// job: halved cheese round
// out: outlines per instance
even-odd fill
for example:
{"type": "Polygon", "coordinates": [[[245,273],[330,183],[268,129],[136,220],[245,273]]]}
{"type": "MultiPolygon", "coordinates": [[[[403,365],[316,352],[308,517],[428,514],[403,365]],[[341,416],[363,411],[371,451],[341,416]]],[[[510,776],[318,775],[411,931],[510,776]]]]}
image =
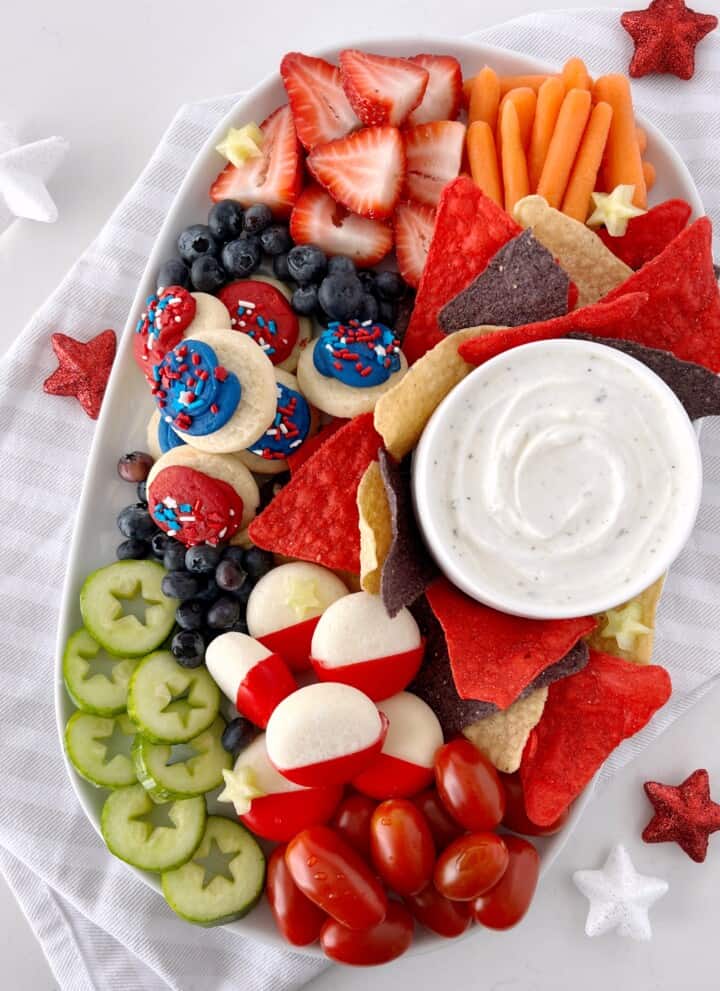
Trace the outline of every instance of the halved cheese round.
{"type": "Polygon", "coordinates": [[[265,727],[274,708],[297,687],[293,677],[283,658],[270,650],[252,637],[240,632],[227,632],[215,638],[206,649],[205,662],[209,672],[222,692],[236,707],[241,714],[261,728],[265,727]]]}

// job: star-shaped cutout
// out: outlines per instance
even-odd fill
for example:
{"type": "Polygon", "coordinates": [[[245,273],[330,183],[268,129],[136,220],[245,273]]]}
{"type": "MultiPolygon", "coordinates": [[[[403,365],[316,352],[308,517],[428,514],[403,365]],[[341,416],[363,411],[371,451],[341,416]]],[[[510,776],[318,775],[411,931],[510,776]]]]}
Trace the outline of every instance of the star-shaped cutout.
{"type": "Polygon", "coordinates": [[[695,48],[702,38],[717,27],[718,20],[715,15],[698,13],[687,7],[683,0],[654,0],[646,10],[625,12],[620,16],[621,23],[633,40],[635,49],[629,70],[630,76],[637,78],[652,73],[670,73],[686,81],[693,76],[695,67],[695,48]]]}
{"type": "Polygon", "coordinates": [[[576,871],[573,875],[573,882],[590,903],[585,929],[586,934],[591,937],[615,930],[621,935],[644,941],[651,940],[652,934],[648,913],[651,906],[667,892],[668,884],[664,880],[640,874],[636,871],[627,851],[622,845],[618,844],[611,851],[602,869],[576,871]]]}
{"type": "Polygon", "coordinates": [[[0,233],[5,230],[14,219],[21,218],[53,223],[57,218],[57,209],[45,185],[65,156],[69,147],[68,142],[59,137],[53,137],[22,145],[8,124],[0,122],[0,233]]]}
{"type": "Polygon", "coordinates": [[[218,796],[219,801],[232,803],[238,816],[249,813],[252,801],[266,794],[258,787],[255,774],[249,766],[240,766],[231,771],[224,769],[222,773],[225,783],[225,788],[218,796]]]}
{"type": "Polygon", "coordinates": [[[209,853],[204,857],[194,857],[192,861],[202,867],[204,872],[201,888],[205,889],[215,878],[221,877],[233,883],[235,879],[229,865],[238,857],[238,850],[224,853],[213,836],[210,842],[209,853]]]}
{"type": "Polygon", "coordinates": [[[260,157],[262,153],[262,147],[264,140],[264,134],[257,124],[251,122],[240,128],[230,127],[225,137],[216,147],[216,151],[226,158],[233,166],[240,167],[247,159],[260,157]]]}
{"type": "Polygon", "coordinates": [[[116,338],[114,330],[105,330],[87,342],[82,342],[60,333],[53,334],[51,338],[52,346],[59,363],[58,369],[44,381],[43,390],[50,395],[75,397],[90,418],[97,420],[116,351],[116,338]]]}
{"type": "Polygon", "coordinates": [[[318,595],[317,582],[312,579],[290,578],[286,585],[286,604],[295,614],[300,622],[312,615],[316,615],[318,610],[322,609],[323,604],[318,595]]]}
{"type": "Polygon", "coordinates": [[[643,831],[642,838],[649,843],[667,842],[674,841],[696,862],[704,862],[710,834],[720,829],[720,805],[710,799],[708,771],[699,768],[678,786],[665,785],[658,782],[645,782],[644,787],[647,795],[655,810],[654,816],[643,831]]]}
{"type": "Polygon", "coordinates": [[[631,651],[635,644],[636,637],[644,634],[648,634],[652,632],[651,628],[641,622],[642,607],[640,602],[634,601],[621,608],[607,610],[606,622],[601,631],[601,636],[607,638],[614,638],[621,649],[627,651],[631,651]]]}
{"type": "Polygon", "coordinates": [[[591,227],[598,227],[604,225],[609,234],[614,237],[623,236],[626,232],[628,220],[648,212],[633,205],[633,198],[635,191],[635,185],[622,184],[615,187],[611,193],[592,192],[592,198],[595,209],[587,221],[587,225],[591,227]]]}

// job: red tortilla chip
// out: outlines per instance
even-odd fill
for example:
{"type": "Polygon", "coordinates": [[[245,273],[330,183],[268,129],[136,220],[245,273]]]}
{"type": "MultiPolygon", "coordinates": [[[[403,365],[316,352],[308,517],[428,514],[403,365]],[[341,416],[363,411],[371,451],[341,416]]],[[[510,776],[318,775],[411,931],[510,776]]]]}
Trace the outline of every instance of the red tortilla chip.
{"type": "Polygon", "coordinates": [[[349,421],[342,418],[334,418],[313,436],[308,438],[296,451],[288,456],[287,461],[291,474],[295,474],[304,463],[317,452],[322,445],[335,433],[349,421]]]}
{"type": "Polygon", "coordinates": [[[434,613],[444,630],[455,687],[460,698],[493,702],[501,709],[507,708],[542,671],[565,656],[580,638],[592,631],[597,624],[593,617],[558,620],[535,620],[508,615],[486,606],[467,596],[442,577],[434,582],[425,592],[434,613]]]}
{"type": "Polygon", "coordinates": [[[610,753],[625,739],[635,734],[646,725],[652,716],[669,699],[671,692],[670,677],[665,669],[655,665],[641,666],[623,659],[591,650],[589,663],[579,673],[549,685],[546,705],[540,721],[530,734],[523,754],[520,772],[528,817],[538,825],[549,825],[578,796],[610,753]]]}
{"type": "Polygon", "coordinates": [[[444,305],[460,293],[487,265],[500,248],[523,231],[509,215],[484,194],[469,177],[461,177],[445,185],[439,202],[433,235],[410,322],[403,340],[403,350],[410,365],[445,337],[438,324],[438,314],[444,305]]]}
{"type": "Polygon", "coordinates": [[[690,205],[682,199],[672,199],[656,205],[643,215],[632,219],[628,222],[625,234],[619,237],[612,237],[605,228],[601,228],[596,232],[608,249],[629,266],[636,270],[660,254],[675,237],[686,227],[692,212],[690,205]]]}
{"type": "Polygon", "coordinates": [[[377,459],[383,441],[373,428],[373,414],[368,412],[347,422],[325,442],[317,453],[301,467],[261,514],[249,526],[249,538],[260,548],[285,556],[317,563],[331,569],[345,570],[357,574],[360,569],[359,515],[356,503],[356,493],[361,478],[370,463],[377,459]]]}

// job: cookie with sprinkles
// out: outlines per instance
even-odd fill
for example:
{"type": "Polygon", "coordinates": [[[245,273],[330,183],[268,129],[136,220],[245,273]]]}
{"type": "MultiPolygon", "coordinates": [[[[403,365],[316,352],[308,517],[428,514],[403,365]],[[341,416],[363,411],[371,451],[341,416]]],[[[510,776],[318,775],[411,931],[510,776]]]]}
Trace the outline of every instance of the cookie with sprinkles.
{"type": "Polygon", "coordinates": [[[192,296],[196,304],[195,315],[184,336],[191,336],[209,330],[231,329],[231,320],[227,309],[217,296],[203,292],[192,292],[192,296]]]}
{"type": "Polygon", "coordinates": [[[147,450],[156,461],[164,454],[176,447],[182,446],[186,443],[175,433],[171,426],[161,415],[159,410],[155,409],[148,422],[146,430],[146,438],[147,450]]]}
{"type": "Polygon", "coordinates": [[[259,489],[249,470],[235,455],[204,454],[185,445],[176,448],[161,456],[153,466],[147,480],[147,495],[149,511],[160,529],[188,546],[204,543],[216,544],[229,541],[235,534],[244,529],[254,517],[259,503],[259,489]]]}
{"type": "Polygon", "coordinates": [[[153,379],[153,369],[157,363],[161,361],[168,350],[172,348],[184,337],[196,314],[197,304],[194,296],[181,286],[169,286],[146,298],[144,307],[137,320],[133,342],[133,352],[136,363],[152,385],[153,379]]]}
{"type": "Polygon", "coordinates": [[[332,322],[316,341],[312,342],[302,353],[298,368],[298,380],[302,392],[313,405],[332,416],[350,418],[372,411],[379,398],[396,384],[407,370],[407,361],[392,330],[378,322],[350,320],[346,323],[332,322]]]}
{"type": "Polygon", "coordinates": [[[312,336],[312,322],[308,319],[297,315],[290,306],[291,293],[288,287],[278,280],[268,277],[257,275],[251,279],[234,281],[220,291],[218,298],[228,310],[232,329],[246,334],[260,346],[274,365],[293,373],[297,367],[300,353],[312,336]]]}
{"type": "Polygon", "coordinates": [[[297,380],[293,375],[276,367],[275,371],[277,396],[276,416],[264,434],[248,450],[237,454],[250,470],[257,474],[272,475],[286,471],[288,467],[287,457],[298,452],[308,438],[317,432],[319,425],[319,414],[307,401],[300,391],[297,380]]]}

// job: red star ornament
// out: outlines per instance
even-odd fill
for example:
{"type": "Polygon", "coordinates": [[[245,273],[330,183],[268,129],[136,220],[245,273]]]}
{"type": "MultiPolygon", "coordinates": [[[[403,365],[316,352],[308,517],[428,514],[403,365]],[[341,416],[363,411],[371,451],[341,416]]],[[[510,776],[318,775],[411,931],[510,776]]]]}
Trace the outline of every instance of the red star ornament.
{"type": "Polygon", "coordinates": [[[710,834],[720,829],[720,805],[710,799],[708,771],[699,768],[677,787],[650,781],[644,783],[644,789],[655,810],[655,814],[642,833],[643,841],[653,843],[675,841],[696,863],[705,861],[710,834]]]}
{"type": "Polygon", "coordinates": [[[636,78],[652,73],[670,73],[686,81],[693,76],[695,67],[695,47],[708,33],[718,26],[718,18],[714,15],[698,13],[687,7],[683,0],[653,0],[646,10],[625,12],[621,16],[621,24],[633,39],[635,50],[629,69],[630,76],[636,78]]]}
{"type": "Polygon", "coordinates": [[[75,397],[90,418],[97,420],[116,350],[116,334],[108,328],[87,342],[78,341],[64,334],[56,333],[51,336],[52,346],[59,363],[58,369],[44,381],[43,390],[50,395],[75,397]]]}

